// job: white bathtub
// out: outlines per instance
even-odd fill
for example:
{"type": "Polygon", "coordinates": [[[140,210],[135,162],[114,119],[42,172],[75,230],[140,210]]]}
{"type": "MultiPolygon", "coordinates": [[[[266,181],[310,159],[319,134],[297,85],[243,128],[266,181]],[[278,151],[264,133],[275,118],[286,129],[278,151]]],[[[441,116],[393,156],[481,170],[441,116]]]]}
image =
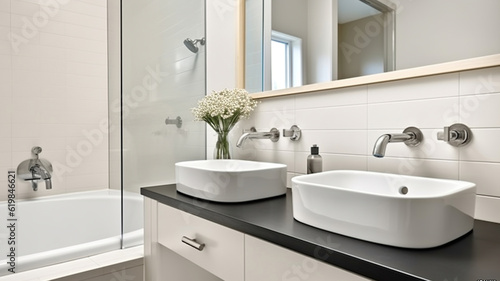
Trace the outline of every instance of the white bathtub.
{"type": "MultiPolygon", "coordinates": [[[[20,200],[16,202],[16,215],[18,219],[16,223],[16,272],[18,272],[85,257],[113,250],[120,249],[121,209],[120,190],[101,190],[43,197],[26,200],[20,200]]],[[[141,194],[125,193],[124,198],[125,210],[124,215],[127,222],[124,231],[124,239],[128,245],[134,245],[141,244],[143,240],[143,202],[141,194]]],[[[9,253],[8,239],[10,234],[8,227],[7,204],[3,201],[0,205],[0,246],[0,276],[12,273],[8,271],[10,267],[6,258],[9,253]]]]}

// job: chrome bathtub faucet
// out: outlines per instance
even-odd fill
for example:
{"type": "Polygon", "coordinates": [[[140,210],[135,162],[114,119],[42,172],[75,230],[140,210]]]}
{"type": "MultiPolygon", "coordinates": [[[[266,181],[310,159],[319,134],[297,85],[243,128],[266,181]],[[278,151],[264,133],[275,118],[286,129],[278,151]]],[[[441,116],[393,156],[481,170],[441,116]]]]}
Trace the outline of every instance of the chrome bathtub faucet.
{"type": "Polygon", "coordinates": [[[51,174],[53,170],[52,165],[48,160],[43,159],[39,158],[39,154],[43,151],[41,147],[36,146],[31,149],[32,154],[32,158],[24,161],[19,164],[17,168],[17,173],[18,177],[26,181],[31,181],[33,190],[36,191],[38,190],[38,181],[41,180],[45,181],[46,189],[52,189],[51,174]]]}

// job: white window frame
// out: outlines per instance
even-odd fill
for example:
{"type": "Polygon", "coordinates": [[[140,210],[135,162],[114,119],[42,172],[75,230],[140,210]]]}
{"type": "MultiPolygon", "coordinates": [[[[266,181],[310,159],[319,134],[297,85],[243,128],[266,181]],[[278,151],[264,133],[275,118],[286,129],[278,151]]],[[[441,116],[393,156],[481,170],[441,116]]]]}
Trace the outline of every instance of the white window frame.
{"type": "Polygon", "coordinates": [[[302,39],[291,35],[276,31],[272,30],[271,33],[271,40],[276,41],[282,42],[288,44],[288,60],[287,87],[297,87],[303,85],[303,64],[302,62],[303,58],[302,43],[302,39]]]}

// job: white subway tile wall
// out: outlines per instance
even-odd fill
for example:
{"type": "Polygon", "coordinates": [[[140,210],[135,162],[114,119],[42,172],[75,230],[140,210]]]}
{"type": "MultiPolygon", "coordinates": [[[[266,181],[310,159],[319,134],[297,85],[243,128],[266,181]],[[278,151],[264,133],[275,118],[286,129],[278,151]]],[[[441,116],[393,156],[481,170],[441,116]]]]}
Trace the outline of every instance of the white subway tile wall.
{"type": "MultiPolygon", "coordinates": [[[[8,170],[15,169],[20,162],[31,157],[31,147],[40,145],[44,150],[39,156],[50,161],[54,168],[52,190],[46,190],[42,184],[37,192],[33,191],[30,184],[17,179],[17,198],[25,198],[69,192],[108,188],[108,129],[106,125],[108,112],[107,81],[107,14],[106,1],[75,0],[65,1],[34,1],[0,0],[0,168],[4,176],[0,177],[0,186],[7,186],[6,175],[8,170]]],[[[5,200],[7,193],[3,191],[0,195],[0,200],[5,200]]]]}
{"type": "Polygon", "coordinates": [[[306,160],[311,144],[318,144],[323,160],[323,170],[350,169],[374,171],[440,178],[465,180],[477,183],[477,199],[476,218],[500,223],[500,103],[500,67],[489,68],[439,75],[307,94],[264,99],[250,119],[242,121],[237,129],[241,130],[232,134],[235,142],[242,130],[254,126],[262,132],[276,126],[281,131],[296,123],[302,130],[302,139],[296,143],[282,136],[277,144],[266,140],[250,140],[241,149],[235,148],[234,155],[238,158],[284,163],[288,165],[288,186],[293,176],[306,173],[306,160]],[[424,140],[420,146],[413,148],[397,143],[388,145],[385,158],[380,159],[372,156],[373,145],[379,136],[386,133],[399,133],[409,126],[419,127],[423,132],[424,140]],[[436,134],[445,127],[458,122],[468,125],[473,133],[473,140],[466,146],[458,148],[437,140],[436,134]]]}

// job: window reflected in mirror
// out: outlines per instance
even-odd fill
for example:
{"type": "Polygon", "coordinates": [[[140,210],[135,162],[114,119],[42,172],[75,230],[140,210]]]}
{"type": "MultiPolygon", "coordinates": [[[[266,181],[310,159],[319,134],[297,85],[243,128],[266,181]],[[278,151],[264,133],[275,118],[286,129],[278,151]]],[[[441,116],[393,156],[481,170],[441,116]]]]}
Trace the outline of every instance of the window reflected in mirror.
{"type": "Polygon", "coordinates": [[[293,87],[302,86],[303,75],[302,62],[302,39],[294,36],[273,30],[271,34],[271,89],[274,90],[283,89],[293,87]]]}
{"type": "Polygon", "coordinates": [[[271,70],[272,86],[272,90],[284,89],[290,87],[290,77],[291,67],[289,55],[289,43],[276,40],[277,39],[272,39],[271,44],[271,70]]]}

